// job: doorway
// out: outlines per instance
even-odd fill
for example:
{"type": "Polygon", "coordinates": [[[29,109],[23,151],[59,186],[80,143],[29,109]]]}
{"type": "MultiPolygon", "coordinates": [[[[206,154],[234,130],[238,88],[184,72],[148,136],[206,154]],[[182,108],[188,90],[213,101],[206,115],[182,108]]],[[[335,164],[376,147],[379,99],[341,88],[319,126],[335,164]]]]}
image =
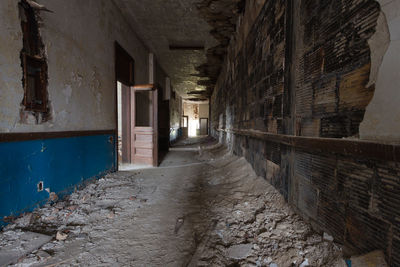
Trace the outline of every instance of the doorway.
{"type": "Polygon", "coordinates": [[[183,138],[187,138],[188,136],[188,125],[189,117],[187,116],[182,116],[182,123],[181,121],[182,129],[182,134],[183,138]]]}
{"type": "Polygon", "coordinates": [[[184,114],[182,123],[183,135],[185,137],[194,137],[202,135],[208,135],[209,129],[208,131],[209,113],[209,103],[204,101],[200,102],[187,100],[183,102],[183,114],[184,114]]]}
{"type": "Polygon", "coordinates": [[[208,135],[208,118],[200,118],[200,135],[208,135]]]}

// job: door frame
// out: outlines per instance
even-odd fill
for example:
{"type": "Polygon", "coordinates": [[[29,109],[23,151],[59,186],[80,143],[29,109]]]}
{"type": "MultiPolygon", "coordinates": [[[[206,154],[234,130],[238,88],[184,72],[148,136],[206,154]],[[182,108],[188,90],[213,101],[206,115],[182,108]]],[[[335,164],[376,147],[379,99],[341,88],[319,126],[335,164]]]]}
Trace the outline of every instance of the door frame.
{"type": "Polygon", "coordinates": [[[134,85],[135,71],[135,62],[132,56],[116,41],[114,41],[114,89],[115,95],[114,99],[115,107],[115,130],[114,128],[115,134],[114,142],[115,160],[115,170],[118,170],[119,166],[118,151],[118,126],[119,128],[118,119],[118,87],[117,83],[118,81],[129,87],[134,85]],[[128,76],[130,77],[123,77],[121,70],[124,66],[124,61],[129,62],[128,66],[129,70],[129,74],[124,76],[128,76]]]}

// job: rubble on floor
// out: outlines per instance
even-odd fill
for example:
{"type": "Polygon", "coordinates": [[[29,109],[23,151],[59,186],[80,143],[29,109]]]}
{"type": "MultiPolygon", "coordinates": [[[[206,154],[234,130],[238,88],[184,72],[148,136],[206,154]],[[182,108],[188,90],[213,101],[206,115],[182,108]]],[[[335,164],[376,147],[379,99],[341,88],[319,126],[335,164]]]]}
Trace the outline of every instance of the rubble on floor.
{"type": "Polygon", "coordinates": [[[9,243],[23,235],[31,233],[39,233],[49,239],[38,246],[23,250],[23,244],[17,244],[15,250],[24,251],[24,255],[15,255],[15,266],[42,266],[46,265],[69,266],[246,266],[341,266],[344,262],[341,256],[341,248],[329,236],[315,233],[308,224],[292,211],[279,193],[263,179],[256,176],[250,165],[244,159],[227,154],[226,149],[215,144],[192,154],[196,163],[191,166],[158,168],[110,174],[103,178],[94,181],[81,190],[77,191],[64,200],[48,204],[44,207],[25,215],[3,229],[0,235],[0,243],[2,247],[9,243]]]}
{"type": "MultiPolygon", "coordinates": [[[[342,257],[340,247],[331,241],[324,240],[322,236],[312,231],[311,227],[292,211],[283,198],[273,187],[255,175],[243,158],[234,159],[230,156],[224,159],[210,163],[214,168],[210,168],[206,176],[209,184],[213,185],[217,193],[213,195],[213,201],[209,208],[211,212],[211,216],[215,221],[215,226],[204,243],[199,245],[198,250],[193,261],[193,266],[326,266],[335,266],[335,262],[342,257]]],[[[204,158],[211,157],[216,152],[202,154],[204,158]]]]}

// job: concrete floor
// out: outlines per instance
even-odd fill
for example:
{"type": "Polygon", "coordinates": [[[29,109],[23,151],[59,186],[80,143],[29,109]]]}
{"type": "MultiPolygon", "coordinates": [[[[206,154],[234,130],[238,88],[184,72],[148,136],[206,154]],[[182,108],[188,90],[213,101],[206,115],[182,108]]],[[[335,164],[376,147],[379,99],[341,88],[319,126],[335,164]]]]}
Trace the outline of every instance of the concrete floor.
{"type": "Polygon", "coordinates": [[[264,180],[256,176],[251,167],[244,159],[229,155],[225,149],[209,139],[190,139],[176,145],[165,158],[160,167],[131,171],[123,171],[108,175],[104,178],[94,181],[70,196],[68,200],[53,203],[26,215],[4,229],[0,236],[0,255],[8,255],[8,263],[14,263],[18,266],[272,266],[344,266],[339,246],[312,231],[309,225],[292,212],[278,192],[264,180]],[[33,232],[42,235],[35,246],[14,242],[21,237],[33,232]],[[19,251],[19,254],[10,254],[9,251],[19,251]],[[51,241],[42,237],[51,237],[51,241]]]}

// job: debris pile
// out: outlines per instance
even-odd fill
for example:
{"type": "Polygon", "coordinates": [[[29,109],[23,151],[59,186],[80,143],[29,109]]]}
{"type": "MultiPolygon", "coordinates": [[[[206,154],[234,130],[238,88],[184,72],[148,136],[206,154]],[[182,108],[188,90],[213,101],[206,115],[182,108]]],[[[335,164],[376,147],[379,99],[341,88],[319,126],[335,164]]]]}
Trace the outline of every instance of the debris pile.
{"type": "MultiPolygon", "coordinates": [[[[330,239],[326,240],[323,236],[314,232],[308,224],[292,211],[283,198],[274,188],[249,170],[250,166],[243,158],[232,160],[232,157],[225,157],[225,159],[211,163],[215,167],[208,171],[207,179],[210,187],[209,192],[215,191],[221,193],[213,195],[213,201],[208,208],[215,224],[214,228],[199,246],[192,260],[194,266],[327,266],[337,266],[337,263],[342,261],[341,256],[341,248],[330,239]]],[[[207,153],[203,153],[203,157],[208,157],[207,153]]]]}
{"type": "MultiPolygon", "coordinates": [[[[51,201],[43,207],[32,212],[25,214],[4,228],[0,236],[0,255],[10,254],[10,251],[21,251],[11,255],[7,261],[0,261],[0,265],[14,263],[18,265],[28,265],[44,263],[48,264],[52,263],[52,258],[60,252],[71,255],[89,251],[96,246],[95,239],[101,236],[103,230],[111,227],[112,222],[116,217],[126,215],[127,210],[133,210],[141,207],[142,203],[146,201],[135,196],[141,189],[138,181],[133,181],[124,174],[110,174],[103,178],[92,182],[83,189],[73,193],[65,199],[55,203],[51,201]],[[23,240],[32,235],[38,235],[44,242],[39,245],[32,245],[29,239],[24,242],[11,242],[15,240],[23,240]],[[98,228],[95,226],[104,226],[98,228]]],[[[105,262],[100,259],[100,261],[80,262],[79,256],[71,263],[82,264],[100,264],[105,262]]],[[[60,257],[55,257],[54,262],[60,262],[60,257]]],[[[135,172],[128,175],[134,176],[135,172]]]]}

